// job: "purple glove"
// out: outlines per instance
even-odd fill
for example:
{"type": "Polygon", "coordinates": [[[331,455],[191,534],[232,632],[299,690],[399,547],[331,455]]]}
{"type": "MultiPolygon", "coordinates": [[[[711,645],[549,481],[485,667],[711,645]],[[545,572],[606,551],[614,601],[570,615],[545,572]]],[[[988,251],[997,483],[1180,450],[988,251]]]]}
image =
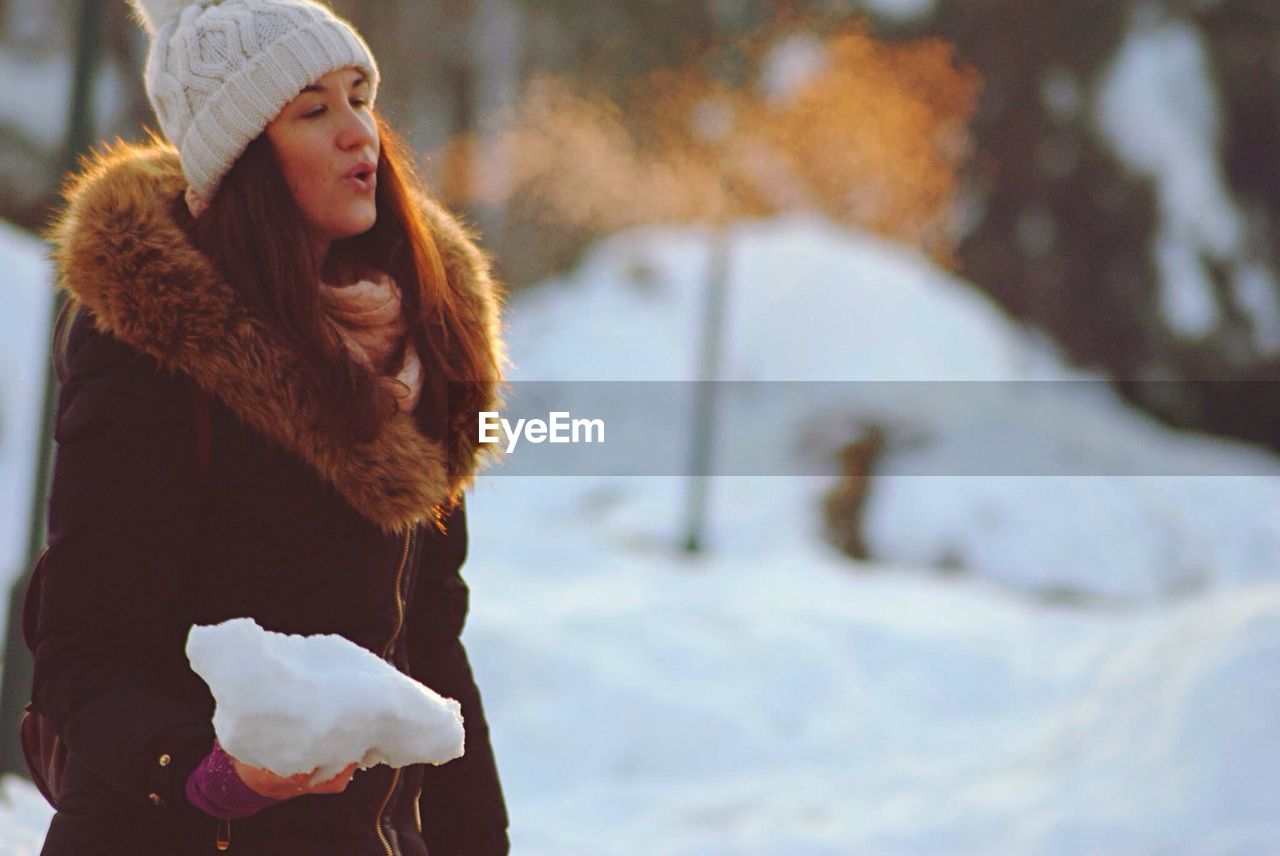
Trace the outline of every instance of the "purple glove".
{"type": "Polygon", "coordinates": [[[236,819],[249,816],[281,801],[258,793],[247,786],[235,770],[230,757],[215,740],[213,748],[187,779],[185,790],[188,801],[199,810],[215,818],[224,819],[236,819]]]}

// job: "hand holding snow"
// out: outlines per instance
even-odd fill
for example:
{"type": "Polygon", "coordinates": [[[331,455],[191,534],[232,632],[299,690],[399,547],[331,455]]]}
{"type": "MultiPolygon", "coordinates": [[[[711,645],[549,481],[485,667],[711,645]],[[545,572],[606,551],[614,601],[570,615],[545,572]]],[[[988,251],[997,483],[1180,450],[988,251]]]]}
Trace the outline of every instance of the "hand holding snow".
{"type": "Polygon", "coordinates": [[[193,626],[185,648],[192,667],[208,684],[216,702],[213,724],[223,749],[240,760],[286,777],[319,768],[315,777],[330,776],[355,761],[363,769],[383,762],[397,768],[416,763],[440,764],[464,754],[464,735],[460,703],[443,697],[398,670],[369,651],[338,635],[299,636],[266,631],[250,618],[236,618],[211,626],[193,626]]]}

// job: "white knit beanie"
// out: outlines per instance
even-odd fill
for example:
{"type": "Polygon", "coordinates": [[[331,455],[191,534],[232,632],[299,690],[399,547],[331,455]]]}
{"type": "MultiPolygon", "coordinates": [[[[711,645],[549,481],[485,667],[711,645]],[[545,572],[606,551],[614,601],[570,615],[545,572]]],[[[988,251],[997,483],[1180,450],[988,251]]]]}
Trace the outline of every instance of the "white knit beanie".
{"type": "Polygon", "coordinates": [[[188,182],[187,203],[195,217],[207,207],[218,185],[244,150],[301,90],[331,71],[355,65],[369,76],[369,105],[375,101],[380,76],[372,52],[350,24],[313,0],[130,0],[137,17],[152,39],[145,71],[145,87],[164,134],[179,151],[183,170],[188,182]]]}

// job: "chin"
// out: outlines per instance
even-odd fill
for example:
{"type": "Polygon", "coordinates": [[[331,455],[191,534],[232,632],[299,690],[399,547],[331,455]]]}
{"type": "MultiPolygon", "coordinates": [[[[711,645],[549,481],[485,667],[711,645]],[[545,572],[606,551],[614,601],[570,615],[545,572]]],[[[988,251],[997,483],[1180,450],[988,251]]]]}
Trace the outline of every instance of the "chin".
{"type": "Polygon", "coordinates": [[[347,217],[337,223],[328,231],[338,239],[350,238],[365,233],[375,225],[377,220],[376,209],[367,215],[363,214],[347,217]]]}

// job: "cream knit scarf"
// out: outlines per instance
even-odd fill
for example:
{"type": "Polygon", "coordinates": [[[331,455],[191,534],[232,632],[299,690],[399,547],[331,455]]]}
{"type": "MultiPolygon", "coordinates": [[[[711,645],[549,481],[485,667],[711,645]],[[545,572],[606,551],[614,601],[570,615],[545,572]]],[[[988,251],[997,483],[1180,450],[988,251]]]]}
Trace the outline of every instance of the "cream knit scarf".
{"type": "Polygon", "coordinates": [[[386,272],[376,272],[366,279],[344,286],[321,285],[322,305],[333,327],[354,359],[371,368],[378,377],[379,382],[394,396],[400,411],[411,412],[416,407],[422,388],[422,366],[411,336],[407,336],[407,324],[401,309],[401,292],[394,280],[386,272]]]}

